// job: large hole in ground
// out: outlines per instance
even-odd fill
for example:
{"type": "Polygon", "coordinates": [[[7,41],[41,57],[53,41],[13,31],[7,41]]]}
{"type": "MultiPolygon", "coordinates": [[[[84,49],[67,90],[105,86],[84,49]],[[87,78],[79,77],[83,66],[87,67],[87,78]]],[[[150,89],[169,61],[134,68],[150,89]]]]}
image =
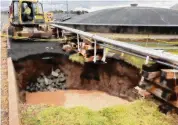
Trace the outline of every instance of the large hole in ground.
{"type": "MultiPolygon", "coordinates": [[[[107,58],[106,64],[102,64],[86,63],[83,65],[76,63],[70,61],[67,56],[63,55],[53,54],[44,54],[40,55],[31,56],[27,57],[14,62],[14,66],[16,71],[17,81],[19,89],[19,94],[21,102],[26,102],[28,99],[28,94],[36,93],[41,92],[45,93],[54,92],[61,90],[65,91],[70,90],[97,90],[105,92],[111,95],[123,98],[127,100],[134,100],[138,98],[138,94],[134,88],[134,87],[138,85],[140,78],[139,69],[136,68],[124,62],[124,61],[112,58],[107,58]]],[[[35,98],[40,101],[41,96],[35,98]]],[[[47,96],[42,98],[48,98],[47,94],[47,96]]]]}

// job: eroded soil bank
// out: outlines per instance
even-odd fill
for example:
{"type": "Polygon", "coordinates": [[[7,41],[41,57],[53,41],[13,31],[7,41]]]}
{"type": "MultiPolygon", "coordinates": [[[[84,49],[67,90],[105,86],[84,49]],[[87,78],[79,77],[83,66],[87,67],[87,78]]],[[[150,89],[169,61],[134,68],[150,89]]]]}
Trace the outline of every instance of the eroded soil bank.
{"type": "Polygon", "coordinates": [[[106,64],[100,64],[86,63],[83,65],[71,62],[68,58],[68,57],[61,55],[51,55],[54,57],[50,59],[44,59],[41,54],[37,56],[34,56],[29,58],[19,60],[15,62],[14,63],[15,68],[17,75],[18,84],[20,92],[26,90],[27,84],[28,86],[29,81],[36,81],[36,80],[42,72],[46,75],[50,74],[52,69],[55,69],[54,70],[59,68],[65,74],[66,80],[66,89],[83,90],[97,90],[105,92],[111,95],[117,96],[121,97],[125,99],[132,100],[136,99],[138,97],[137,93],[134,88],[138,84],[140,79],[139,70],[136,68],[126,63],[121,60],[117,60],[113,58],[108,58],[106,64]]]}

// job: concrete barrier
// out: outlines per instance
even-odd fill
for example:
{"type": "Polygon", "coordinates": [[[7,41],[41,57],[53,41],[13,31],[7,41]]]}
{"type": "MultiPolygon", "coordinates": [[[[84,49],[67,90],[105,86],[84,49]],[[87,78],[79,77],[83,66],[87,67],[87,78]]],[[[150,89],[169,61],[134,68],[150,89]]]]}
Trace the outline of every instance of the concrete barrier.
{"type": "Polygon", "coordinates": [[[8,58],[8,80],[9,96],[9,125],[20,125],[19,109],[19,97],[17,84],[15,72],[14,66],[11,58],[8,58]]]}

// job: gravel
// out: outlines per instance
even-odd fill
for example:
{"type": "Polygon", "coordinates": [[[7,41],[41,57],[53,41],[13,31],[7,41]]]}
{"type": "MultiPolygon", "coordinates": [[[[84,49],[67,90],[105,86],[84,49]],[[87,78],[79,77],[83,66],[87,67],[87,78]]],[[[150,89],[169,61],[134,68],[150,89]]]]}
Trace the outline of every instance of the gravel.
{"type": "Polygon", "coordinates": [[[36,80],[35,82],[30,82],[27,84],[26,91],[30,92],[45,91],[55,91],[59,89],[63,89],[62,90],[66,89],[65,87],[66,79],[65,74],[59,69],[53,70],[52,68],[51,74],[47,76],[42,73],[41,74],[36,80]]]}

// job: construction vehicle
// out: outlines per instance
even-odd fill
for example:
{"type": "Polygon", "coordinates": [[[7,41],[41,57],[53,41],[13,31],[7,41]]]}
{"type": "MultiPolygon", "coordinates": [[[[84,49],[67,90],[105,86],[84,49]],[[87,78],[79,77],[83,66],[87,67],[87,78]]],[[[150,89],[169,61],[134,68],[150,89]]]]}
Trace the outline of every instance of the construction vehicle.
{"type": "Polygon", "coordinates": [[[48,23],[52,21],[53,17],[50,17],[54,15],[50,13],[44,13],[42,4],[36,0],[12,0],[12,2],[9,8],[9,24],[8,33],[10,38],[13,39],[17,40],[18,39],[23,39],[38,38],[42,39],[43,38],[51,38],[53,34],[53,30],[50,28],[49,27],[48,23]],[[31,12],[28,16],[28,18],[26,18],[25,13],[24,14],[26,8],[24,7],[28,6],[29,7],[31,12]]]}
{"type": "Polygon", "coordinates": [[[47,22],[53,22],[54,18],[54,14],[52,12],[48,12],[44,14],[45,22],[49,23],[47,22]]]}
{"type": "Polygon", "coordinates": [[[79,46],[79,43],[77,43],[76,34],[74,34],[70,32],[65,32],[65,31],[60,29],[60,28],[53,27],[49,25],[53,20],[53,13],[44,13],[42,4],[36,0],[12,0],[12,2],[9,8],[9,22],[8,32],[9,38],[13,41],[18,40],[18,41],[22,40],[24,41],[28,40],[31,41],[29,42],[43,39],[47,39],[47,41],[51,41],[51,38],[57,38],[54,40],[58,41],[62,36],[65,40],[63,46],[63,48],[67,48],[66,47],[70,48],[83,55],[87,63],[88,62],[96,62],[101,60],[103,56],[103,49],[101,48],[96,47],[90,42],[83,42],[83,43],[79,52],[79,48],[74,47],[73,45],[78,46],[79,46]],[[27,8],[28,8],[28,14],[25,13],[27,8]],[[70,37],[71,37],[70,41],[66,40],[70,37]],[[94,51],[94,48],[96,48],[96,51],[94,51]],[[74,42],[71,41],[74,40],[74,42]]]}

